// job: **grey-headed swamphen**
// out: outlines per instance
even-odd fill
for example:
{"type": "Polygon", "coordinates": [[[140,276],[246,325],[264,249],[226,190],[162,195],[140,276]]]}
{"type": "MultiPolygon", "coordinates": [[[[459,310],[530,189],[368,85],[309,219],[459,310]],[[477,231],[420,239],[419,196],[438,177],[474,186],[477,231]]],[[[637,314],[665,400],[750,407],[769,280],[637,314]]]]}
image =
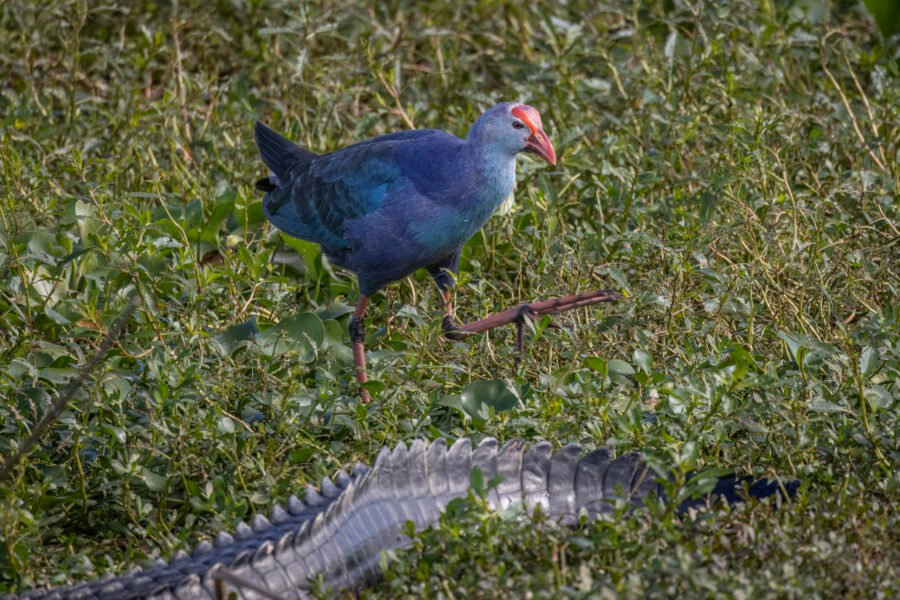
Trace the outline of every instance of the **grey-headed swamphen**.
{"type": "MultiPolygon", "coordinates": [[[[543,130],[539,111],[525,104],[505,102],[488,109],[471,127],[464,140],[438,129],[409,130],[379,136],[327,154],[318,154],[301,148],[257,121],[254,134],[263,160],[272,175],[257,182],[257,189],[264,191],[263,213],[277,228],[291,236],[320,244],[326,256],[334,263],[356,273],[361,295],[349,325],[358,382],[366,382],[364,313],[369,297],[381,288],[422,268],[427,269],[441,290],[446,310],[443,327],[451,336],[456,329],[451,302],[451,292],[463,244],[479,230],[514,189],[516,154],[531,152],[553,165],[557,162],[554,148],[543,130]]],[[[369,399],[365,389],[360,389],[363,402],[369,399]]]]}

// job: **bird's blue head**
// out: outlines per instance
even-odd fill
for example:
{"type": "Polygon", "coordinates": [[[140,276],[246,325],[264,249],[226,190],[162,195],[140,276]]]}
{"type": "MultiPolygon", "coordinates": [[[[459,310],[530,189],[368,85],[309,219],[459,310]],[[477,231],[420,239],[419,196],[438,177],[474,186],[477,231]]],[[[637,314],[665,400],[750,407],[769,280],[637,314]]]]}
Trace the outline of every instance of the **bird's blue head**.
{"type": "Polygon", "coordinates": [[[513,156],[521,152],[534,153],[553,166],[557,163],[554,149],[543,129],[540,115],[536,109],[525,104],[506,102],[497,105],[485,112],[472,126],[467,135],[467,139],[495,151],[513,156]]]}

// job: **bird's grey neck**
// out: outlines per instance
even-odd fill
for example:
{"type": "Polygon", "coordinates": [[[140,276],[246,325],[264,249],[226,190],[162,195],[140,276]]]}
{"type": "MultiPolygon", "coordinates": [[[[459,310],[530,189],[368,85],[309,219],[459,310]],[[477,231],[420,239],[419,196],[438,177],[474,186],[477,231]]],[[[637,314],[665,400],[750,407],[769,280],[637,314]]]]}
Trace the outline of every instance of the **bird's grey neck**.
{"type": "Polygon", "coordinates": [[[510,169],[514,169],[515,161],[515,154],[511,154],[498,150],[490,145],[485,143],[476,136],[474,138],[470,135],[466,140],[466,144],[473,162],[483,174],[488,175],[499,172],[504,172],[510,169]]]}
{"type": "Polygon", "coordinates": [[[473,197],[473,210],[479,213],[478,220],[486,221],[489,217],[511,193],[515,182],[516,157],[487,149],[482,146],[474,146],[471,154],[472,166],[477,175],[479,186],[477,193],[473,197]],[[481,213],[486,211],[486,215],[481,213]]]}

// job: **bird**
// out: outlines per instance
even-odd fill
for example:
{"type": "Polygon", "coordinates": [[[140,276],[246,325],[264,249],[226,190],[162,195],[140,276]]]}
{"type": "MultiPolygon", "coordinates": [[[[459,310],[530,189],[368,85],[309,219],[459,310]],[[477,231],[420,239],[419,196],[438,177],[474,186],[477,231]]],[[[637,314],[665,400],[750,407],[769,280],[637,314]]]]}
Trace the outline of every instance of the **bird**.
{"type": "MultiPolygon", "coordinates": [[[[322,155],[297,145],[257,120],[254,131],[259,153],[270,174],[256,182],[256,189],[266,193],[262,201],[263,214],[277,229],[293,237],[318,244],[331,262],[356,274],[360,295],[348,326],[358,384],[367,382],[365,355],[365,312],[370,297],[384,287],[424,267],[441,291],[444,313],[441,326],[451,338],[456,327],[451,296],[464,243],[477,233],[512,192],[515,184],[516,158],[520,153],[531,153],[555,166],[556,152],[544,129],[538,109],[523,103],[502,102],[486,110],[470,127],[464,139],[437,129],[411,129],[377,136],[322,155]]],[[[359,393],[363,402],[369,402],[369,392],[361,385],[359,393]]]]}

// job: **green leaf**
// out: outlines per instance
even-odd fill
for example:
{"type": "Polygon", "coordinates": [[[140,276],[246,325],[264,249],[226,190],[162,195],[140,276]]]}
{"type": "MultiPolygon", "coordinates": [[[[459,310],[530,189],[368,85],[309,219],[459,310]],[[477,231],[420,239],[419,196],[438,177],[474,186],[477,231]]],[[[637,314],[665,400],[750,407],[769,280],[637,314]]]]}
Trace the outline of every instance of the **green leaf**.
{"type": "Polygon", "coordinates": [[[838,353],[837,349],[830,345],[802,334],[779,331],[777,336],[784,341],[791,356],[797,364],[801,372],[805,377],[807,368],[815,368],[825,364],[826,359],[838,353]]]}
{"type": "Polygon", "coordinates": [[[57,264],[57,258],[61,257],[64,253],[57,242],[56,236],[51,233],[44,230],[37,230],[17,237],[16,242],[27,241],[27,248],[30,254],[42,262],[52,265],[57,264]]]}
{"type": "Polygon", "coordinates": [[[684,470],[689,470],[695,465],[697,460],[699,457],[699,449],[695,441],[687,441],[682,447],[678,454],[677,461],[679,466],[684,470]]]}
{"type": "Polygon", "coordinates": [[[342,344],[335,344],[328,347],[327,352],[336,364],[344,367],[348,367],[354,363],[354,360],[351,348],[342,344]]]}
{"type": "Polygon", "coordinates": [[[509,384],[502,380],[493,380],[491,381],[476,381],[464,387],[460,394],[445,395],[437,404],[455,408],[471,419],[476,427],[480,429],[493,413],[509,410],[517,405],[519,401],[519,395],[509,384]]]}
{"type": "Polygon", "coordinates": [[[492,380],[488,381],[476,381],[464,387],[460,394],[464,406],[474,406],[481,404],[489,406],[496,412],[510,410],[518,404],[519,398],[517,391],[504,380],[492,380]]]}
{"type": "Polygon", "coordinates": [[[649,352],[640,348],[634,350],[633,357],[633,362],[643,371],[647,373],[651,373],[653,366],[653,359],[649,352]]]}
{"type": "Polygon", "coordinates": [[[284,244],[297,252],[302,258],[310,279],[315,280],[319,279],[319,271],[317,267],[317,261],[321,251],[320,246],[311,242],[292,237],[282,233],[281,240],[284,244]]]}
{"type": "Polygon", "coordinates": [[[324,335],[323,346],[327,348],[338,345],[343,345],[343,340],[344,328],[340,322],[333,320],[323,320],[324,335]]]}
{"type": "Polygon", "coordinates": [[[93,235],[96,234],[100,226],[100,220],[95,217],[96,210],[92,204],[79,200],[75,200],[74,211],[77,220],[79,231],[79,235],[81,242],[84,247],[88,247],[93,245],[89,238],[93,235]]]}
{"type": "Polygon", "coordinates": [[[245,322],[230,326],[213,338],[213,345],[222,355],[230,355],[249,341],[254,340],[259,331],[255,315],[245,322]]]}
{"type": "Polygon", "coordinates": [[[449,394],[442,397],[437,403],[439,405],[457,409],[464,413],[465,416],[468,416],[468,414],[463,406],[461,398],[459,394],[449,394]]]}
{"type": "Polygon", "coordinates": [[[383,382],[376,380],[370,380],[365,383],[361,384],[360,383],[360,387],[365,389],[369,391],[373,396],[381,393],[387,388],[383,382]]]}
{"type": "Polygon", "coordinates": [[[868,378],[877,368],[879,364],[879,357],[877,349],[870,346],[867,346],[860,355],[859,360],[859,369],[863,377],[868,378]]]}
{"type": "Polygon", "coordinates": [[[78,370],[74,368],[59,368],[49,367],[38,370],[39,378],[52,384],[57,386],[61,386],[66,384],[73,379],[78,376],[78,370]]]}
{"type": "Polygon", "coordinates": [[[262,199],[244,198],[237,201],[234,206],[234,218],[238,225],[242,227],[256,225],[266,221],[262,208],[262,199]]]}
{"type": "Polygon", "coordinates": [[[761,434],[765,434],[769,433],[768,428],[750,418],[742,417],[738,418],[738,422],[742,425],[744,429],[751,432],[761,434]]]}
{"type": "Polygon", "coordinates": [[[234,190],[228,190],[216,199],[211,215],[206,219],[203,229],[203,240],[215,244],[218,239],[218,235],[222,224],[233,211],[237,194],[234,190]]]}
{"type": "Polygon", "coordinates": [[[49,306],[45,306],[44,312],[48,317],[56,323],[60,325],[69,325],[72,321],[64,315],[49,306]]]}
{"type": "Polygon", "coordinates": [[[474,467],[470,473],[470,485],[474,493],[482,499],[486,497],[487,491],[485,484],[483,471],[478,467],[474,467]]]}
{"type": "Polygon", "coordinates": [[[230,434],[235,432],[235,424],[233,420],[228,416],[222,415],[219,419],[217,423],[217,432],[225,434],[230,434]]]}
{"type": "Polygon", "coordinates": [[[784,341],[791,357],[798,365],[802,365],[802,359],[806,349],[804,345],[802,336],[795,334],[791,334],[783,331],[779,331],[777,336],[784,341]]]}
{"type": "Polygon", "coordinates": [[[603,376],[605,376],[608,372],[608,367],[606,361],[599,357],[587,357],[584,361],[585,366],[595,372],[603,376]]]}
{"type": "Polygon", "coordinates": [[[450,394],[442,397],[437,403],[438,405],[445,406],[459,410],[465,419],[472,419],[474,427],[479,430],[483,428],[485,421],[489,416],[487,409],[483,404],[470,398],[465,403],[459,394],[450,394]]]}
{"type": "Polygon", "coordinates": [[[864,391],[864,395],[869,404],[874,410],[885,409],[889,408],[894,403],[895,397],[883,387],[879,385],[873,385],[868,387],[864,391]]]}
{"type": "Polygon", "coordinates": [[[810,403],[809,410],[822,413],[836,413],[840,412],[851,413],[848,409],[833,402],[822,399],[818,399],[810,403]]]}
{"type": "Polygon", "coordinates": [[[316,311],[316,314],[324,321],[341,318],[343,316],[354,312],[355,308],[342,302],[333,302],[327,306],[316,311]]]}
{"type": "Polygon", "coordinates": [[[159,475],[145,467],[141,467],[141,474],[140,478],[151,491],[159,493],[167,489],[169,480],[169,478],[165,476],[159,475]]]}
{"type": "Polygon", "coordinates": [[[323,347],[325,336],[325,327],[320,318],[313,313],[302,313],[284,318],[278,324],[271,327],[257,336],[257,340],[263,354],[270,356],[279,356],[287,353],[298,354],[300,362],[311,362],[316,359],[318,349],[323,347]]]}
{"type": "Polygon", "coordinates": [[[900,3],[896,0],[863,0],[863,3],[869,10],[885,38],[888,38],[895,34],[900,33],[900,3]]]}
{"type": "Polygon", "coordinates": [[[622,290],[627,290],[629,286],[627,278],[624,273],[624,272],[617,268],[613,267],[609,267],[607,271],[610,276],[618,285],[622,290]]]}
{"type": "Polygon", "coordinates": [[[633,375],[635,372],[634,368],[628,363],[622,360],[616,359],[612,359],[608,361],[608,368],[610,373],[621,375],[633,375]]]}
{"type": "Polygon", "coordinates": [[[118,441],[118,443],[124,445],[127,441],[127,436],[125,430],[120,427],[109,425],[103,425],[102,430],[106,433],[112,438],[118,441]]]}

